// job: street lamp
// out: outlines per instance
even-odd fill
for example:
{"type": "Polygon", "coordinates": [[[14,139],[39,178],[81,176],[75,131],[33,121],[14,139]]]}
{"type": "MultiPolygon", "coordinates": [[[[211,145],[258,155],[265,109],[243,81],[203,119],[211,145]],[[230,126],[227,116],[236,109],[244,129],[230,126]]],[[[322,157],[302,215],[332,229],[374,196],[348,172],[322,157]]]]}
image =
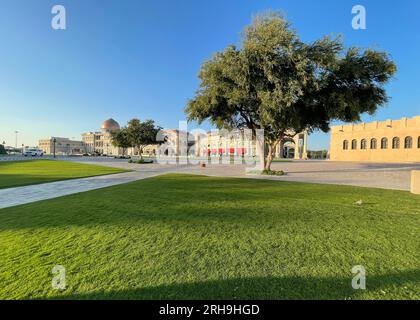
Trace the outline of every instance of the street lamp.
{"type": "Polygon", "coordinates": [[[55,137],[53,140],[53,157],[56,158],[56,141],[57,141],[55,137]]]}
{"type": "Polygon", "coordinates": [[[18,142],[18,135],[19,131],[15,131],[15,147],[17,150],[18,142]]]}
{"type": "Polygon", "coordinates": [[[22,142],[22,156],[24,153],[24,144],[22,142]]]}

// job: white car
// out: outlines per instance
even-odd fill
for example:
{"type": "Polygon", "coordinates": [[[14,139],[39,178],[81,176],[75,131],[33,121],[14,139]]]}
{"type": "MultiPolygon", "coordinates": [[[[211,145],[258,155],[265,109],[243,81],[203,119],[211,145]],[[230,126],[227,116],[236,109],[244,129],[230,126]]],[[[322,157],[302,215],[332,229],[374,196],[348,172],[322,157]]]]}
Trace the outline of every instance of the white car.
{"type": "Polygon", "coordinates": [[[25,157],[30,156],[34,157],[38,156],[42,157],[44,153],[43,151],[39,149],[35,149],[31,148],[32,149],[26,149],[23,153],[23,154],[25,157]]]}

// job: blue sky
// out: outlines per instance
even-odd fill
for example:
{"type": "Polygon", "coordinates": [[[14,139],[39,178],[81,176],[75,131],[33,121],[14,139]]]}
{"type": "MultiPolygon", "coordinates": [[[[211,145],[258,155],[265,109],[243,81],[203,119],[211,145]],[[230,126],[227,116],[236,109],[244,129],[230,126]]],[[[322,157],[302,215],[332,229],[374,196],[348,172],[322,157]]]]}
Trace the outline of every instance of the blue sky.
{"type": "MultiPolygon", "coordinates": [[[[389,52],[398,65],[398,73],[388,87],[391,102],[378,111],[373,119],[382,120],[420,115],[420,89],[418,80],[420,72],[420,0],[385,1],[381,0],[357,1],[339,0],[275,0],[164,0],[60,0],[0,0],[0,140],[14,146],[14,131],[19,130],[18,144],[36,145],[39,138],[58,136],[79,138],[82,132],[97,130],[103,120],[112,117],[122,124],[132,118],[153,119],[161,126],[167,128],[177,127],[179,120],[186,119],[183,110],[187,100],[193,96],[198,84],[197,74],[203,61],[232,43],[238,44],[243,26],[249,24],[253,15],[266,9],[281,10],[292,23],[304,41],[311,41],[328,34],[343,34],[346,46],[371,47],[389,52]],[[67,11],[67,30],[52,30],[51,25],[51,8],[57,4],[64,5],[67,11]],[[367,12],[367,30],[353,30],[351,8],[357,4],[365,5],[367,12]]],[[[328,148],[329,136],[324,134],[313,134],[309,140],[309,147],[313,149],[328,148]]],[[[372,121],[372,117],[365,116],[364,121],[372,121]]]]}

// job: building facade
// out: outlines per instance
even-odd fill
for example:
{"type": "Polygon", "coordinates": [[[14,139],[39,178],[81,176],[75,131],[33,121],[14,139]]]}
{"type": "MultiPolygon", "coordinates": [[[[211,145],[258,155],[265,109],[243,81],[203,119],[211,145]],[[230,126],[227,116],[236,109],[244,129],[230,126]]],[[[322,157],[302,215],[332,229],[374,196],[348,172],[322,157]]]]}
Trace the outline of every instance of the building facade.
{"type": "Polygon", "coordinates": [[[59,155],[79,155],[85,153],[86,149],[83,141],[71,140],[67,138],[57,137],[51,137],[39,140],[38,145],[39,149],[43,150],[44,154],[54,154],[54,138],[55,140],[55,153],[59,155]]]}
{"type": "MultiPolygon", "coordinates": [[[[242,130],[236,130],[229,132],[215,130],[202,134],[194,134],[194,142],[195,156],[225,156],[229,155],[240,156],[248,156],[257,155],[255,139],[251,137],[242,130]]],[[[307,159],[307,147],[308,135],[306,131],[296,135],[290,140],[279,143],[276,149],[275,154],[275,158],[307,159]]],[[[267,152],[269,148],[265,147],[265,152],[267,152]]]]}
{"type": "Polygon", "coordinates": [[[111,118],[105,121],[104,121],[101,127],[101,131],[82,133],[82,141],[86,147],[86,152],[91,154],[95,154],[116,156],[124,154],[122,148],[120,148],[113,146],[111,136],[111,132],[119,130],[120,128],[119,124],[113,119],[111,118]]]}
{"type": "Polygon", "coordinates": [[[331,132],[330,155],[330,160],[337,161],[364,161],[387,162],[420,162],[420,115],[412,118],[403,118],[399,120],[386,120],[388,121],[345,125],[332,127],[331,132]]]}
{"type": "MultiPolygon", "coordinates": [[[[212,156],[216,157],[225,156],[252,156],[257,155],[255,141],[250,137],[246,136],[245,131],[241,130],[235,130],[230,132],[221,130],[190,132],[179,130],[166,129],[159,132],[157,139],[162,144],[155,144],[147,146],[143,149],[143,155],[158,156],[188,156],[205,157],[212,156]]],[[[124,155],[135,156],[140,154],[138,148],[129,148],[123,151],[123,148],[115,147],[112,142],[111,132],[120,130],[120,126],[117,121],[111,118],[103,122],[100,131],[82,133],[82,141],[77,141],[64,138],[56,138],[56,153],[66,155],[87,153],[92,154],[112,156],[120,156],[124,155]]],[[[303,132],[296,135],[292,138],[279,144],[276,149],[275,156],[277,158],[307,159],[307,132],[303,132]]],[[[43,150],[45,154],[52,154],[54,146],[53,137],[39,141],[39,148],[43,150]]]]}

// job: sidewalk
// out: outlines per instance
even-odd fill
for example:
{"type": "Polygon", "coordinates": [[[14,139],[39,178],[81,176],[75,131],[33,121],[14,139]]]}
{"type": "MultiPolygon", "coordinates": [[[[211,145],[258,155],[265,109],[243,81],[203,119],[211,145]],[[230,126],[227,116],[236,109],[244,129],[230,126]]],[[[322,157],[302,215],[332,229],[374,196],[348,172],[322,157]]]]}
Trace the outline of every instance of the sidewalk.
{"type": "Polygon", "coordinates": [[[166,172],[162,170],[145,172],[147,171],[138,172],[140,171],[122,173],[100,176],[78,179],[67,180],[41,184],[4,189],[0,189],[0,209],[4,208],[58,197],[97,189],[126,183],[143,179],[159,175],[166,172]]]}

